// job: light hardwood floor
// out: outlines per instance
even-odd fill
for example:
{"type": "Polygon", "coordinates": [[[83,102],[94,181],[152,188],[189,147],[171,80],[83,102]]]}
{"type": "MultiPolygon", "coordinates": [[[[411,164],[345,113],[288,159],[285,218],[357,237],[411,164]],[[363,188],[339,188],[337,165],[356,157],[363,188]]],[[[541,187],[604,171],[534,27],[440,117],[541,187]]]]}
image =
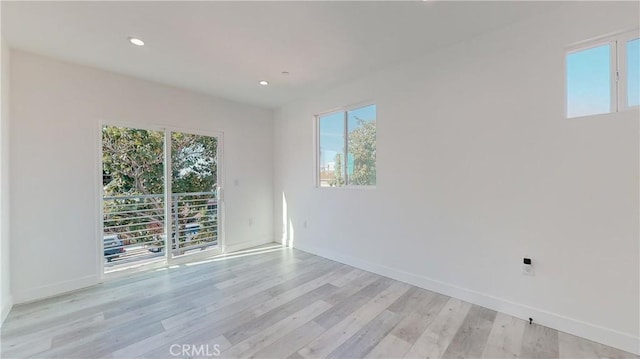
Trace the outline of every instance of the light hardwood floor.
{"type": "Polygon", "coordinates": [[[254,358],[516,358],[638,358],[633,355],[484,308],[303,252],[286,248],[259,249],[233,258],[218,259],[136,274],[62,296],[14,307],[1,329],[1,358],[164,358],[199,357],[254,358]]]}

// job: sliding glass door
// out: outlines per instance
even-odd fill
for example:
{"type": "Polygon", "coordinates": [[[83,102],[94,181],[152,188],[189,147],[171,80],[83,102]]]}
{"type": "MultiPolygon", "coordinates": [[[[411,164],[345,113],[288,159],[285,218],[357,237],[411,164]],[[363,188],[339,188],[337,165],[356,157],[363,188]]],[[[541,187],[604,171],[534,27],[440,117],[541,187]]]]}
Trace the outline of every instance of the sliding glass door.
{"type": "Polygon", "coordinates": [[[109,272],[159,262],[169,262],[175,258],[195,254],[210,255],[220,252],[222,237],[220,187],[220,162],[221,135],[200,134],[166,130],[153,130],[116,126],[102,126],[102,218],[101,255],[104,259],[104,271],[109,272]]]}

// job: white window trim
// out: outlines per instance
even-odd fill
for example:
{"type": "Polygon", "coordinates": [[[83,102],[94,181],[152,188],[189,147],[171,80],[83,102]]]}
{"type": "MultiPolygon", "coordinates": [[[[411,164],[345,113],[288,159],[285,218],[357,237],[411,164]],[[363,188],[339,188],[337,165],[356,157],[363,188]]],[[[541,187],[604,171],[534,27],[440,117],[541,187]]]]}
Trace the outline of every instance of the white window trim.
{"type": "MultiPolygon", "coordinates": [[[[314,178],[315,188],[320,189],[343,190],[347,189],[368,190],[376,188],[378,180],[376,171],[376,185],[358,185],[346,184],[343,186],[325,187],[321,186],[320,181],[320,117],[342,112],[344,115],[345,153],[348,153],[348,129],[347,112],[374,105],[376,106],[376,153],[377,151],[377,129],[378,107],[377,103],[374,101],[366,101],[346,106],[337,108],[319,113],[314,116],[314,139],[313,144],[314,162],[314,178]]],[[[347,162],[345,157],[344,163],[345,183],[348,183],[347,170],[347,162]]],[[[376,158],[376,169],[377,171],[377,156],[376,158]]]]}
{"type": "Polygon", "coordinates": [[[565,49],[564,64],[564,115],[566,119],[579,118],[604,115],[638,108],[638,106],[628,106],[627,99],[627,83],[626,44],[628,40],[635,39],[640,37],[638,29],[630,31],[627,31],[583,41],[568,47],[565,49]],[[567,59],[567,55],[608,44],[610,47],[610,88],[611,98],[610,111],[605,113],[597,114],[591,114],[569,117],[568,111],[569,103],[568,105],[567,59]]]}
{"type": "Polygon", "coordinates": [[[618,48],[618,59],[619,77],[618,82],[619,92],[618,103],[618,110],[623,111],[631,109],[638,108],[638,106],[629,106],[627,100],[628,100],[627,85],[628,72],[627,65],[627,43],[628,41],[640,38],[640,33],[638,29],[621,34],[617,39],[618,43],[617,50],[618,48]]]}

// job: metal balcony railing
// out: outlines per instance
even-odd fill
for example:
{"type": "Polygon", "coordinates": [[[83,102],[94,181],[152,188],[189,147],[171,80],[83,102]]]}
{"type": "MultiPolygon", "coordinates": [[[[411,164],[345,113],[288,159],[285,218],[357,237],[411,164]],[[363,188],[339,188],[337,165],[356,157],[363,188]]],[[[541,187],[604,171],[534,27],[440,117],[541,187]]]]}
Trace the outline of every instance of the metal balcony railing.
{"type": "MultiPolygon", "coordinates": [[[[103,197],[104,256],[106,261],[105,267],[111,267],[160,259],[165,256],[165,203],[163,194],[145,195],[107,196],[103,197]]],[[[219,219],[216,192],[196,192],[192,193],[181,193],[172,195],[170,242],[172,256],[178,256],[191,251],[217,247],[218,243],[218,229],[219,219]]]]}

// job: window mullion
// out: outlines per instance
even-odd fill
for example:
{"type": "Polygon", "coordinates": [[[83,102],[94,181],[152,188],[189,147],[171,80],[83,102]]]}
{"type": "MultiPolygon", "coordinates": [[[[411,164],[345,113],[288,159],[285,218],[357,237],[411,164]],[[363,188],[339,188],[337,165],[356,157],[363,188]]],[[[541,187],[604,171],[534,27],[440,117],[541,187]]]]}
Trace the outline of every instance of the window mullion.
{"type": "Polygon", "coordinates": [[[618,112],[624,108],[623,104],[621,103],[623,88],[621,87],[623,74],[621,71],[620,60],[621,62],[620,52],[619,48],[620,40],[616,39],[611,42],[611,77],[612,81],[611,86],[611,102],[612,112],[618,112]]]}

